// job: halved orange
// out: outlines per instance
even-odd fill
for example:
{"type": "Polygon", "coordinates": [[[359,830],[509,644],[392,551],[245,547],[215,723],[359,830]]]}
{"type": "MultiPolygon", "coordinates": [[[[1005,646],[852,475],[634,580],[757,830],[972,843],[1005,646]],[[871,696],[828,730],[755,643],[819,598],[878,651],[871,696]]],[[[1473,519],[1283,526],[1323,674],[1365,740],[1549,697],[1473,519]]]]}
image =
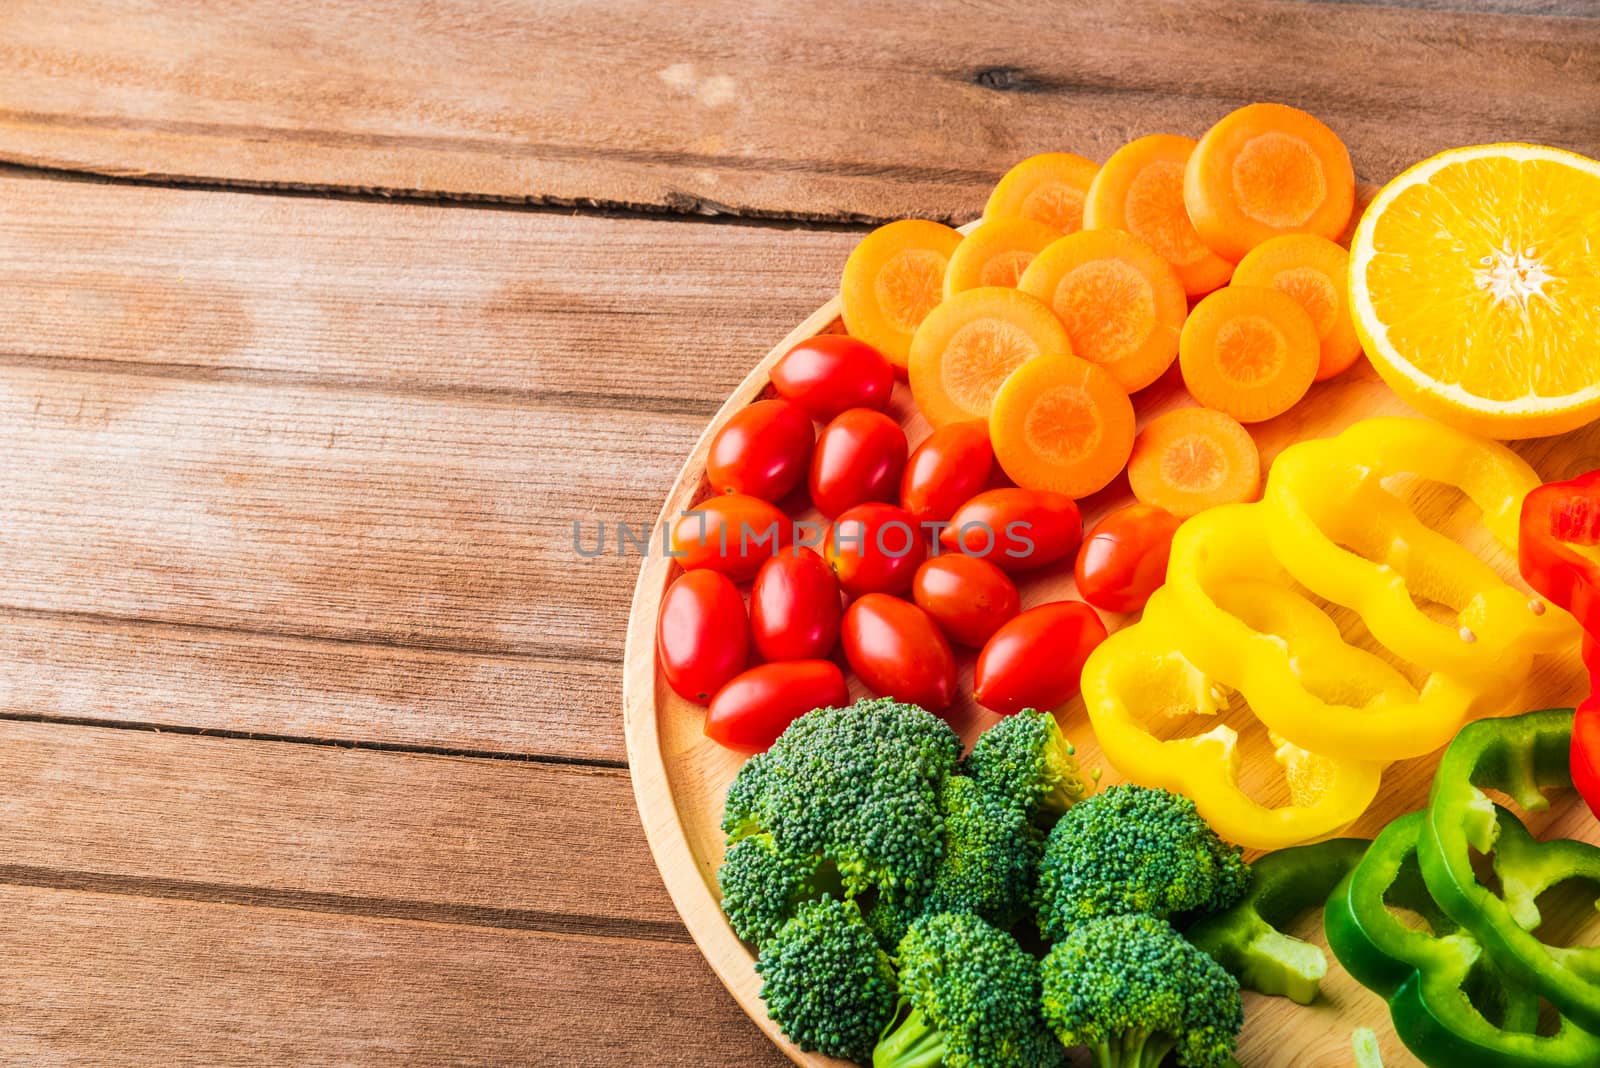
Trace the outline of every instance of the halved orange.
{"type": "Polygon", "coordinates": [[[1497,439],[1524,438],[1562,433],[1600,418],[1600,162],[1558,149],[1522,144],[1499,144],[1448,150],[1404,172],[1377,195],[1357,228],[1351,245],[1350,308],[1364,350],[1389,385],[1418,410],[1458,427],[1497,439]]]}

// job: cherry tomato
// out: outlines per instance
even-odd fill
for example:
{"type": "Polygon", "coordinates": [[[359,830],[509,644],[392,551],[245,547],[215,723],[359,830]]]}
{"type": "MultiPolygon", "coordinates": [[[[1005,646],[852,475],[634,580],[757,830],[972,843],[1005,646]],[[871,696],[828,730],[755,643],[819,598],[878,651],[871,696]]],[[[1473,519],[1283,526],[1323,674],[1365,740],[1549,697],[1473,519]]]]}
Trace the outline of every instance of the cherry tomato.
{"type": "Polygon", "coordinates": [[[705,704],[732,678],[744,669],[747,664],[750,630],[743,599],[731,580],[712,570],[686,572],[671,584],[662,600],[658,622],[657,639],[658,658],[669,685],[679,695],[698,704],[705,704]]]}
{"type": "Polygon", "coordinates": [[[883,593],[867,593],[852,603],[845,613],[841,633],[846,656],[853,671],[876,694],[920,706],[935,713],[948,707],[953,698],[957,679],[953,651],[931,616],[914,604],[883,593]]]}
{"type": "Polygon", "coordinates": [[[896,505],[874,502],[854,506],[840,515],[829,530],[824,545],[824,555],[844,590],[852,596],[870,592],[900,593],[909,588],[917,569],[926,557],[926,544],[922,530],[906,510],[896,505]]]}
{"type": "Polygon", "coordinates": [[[845,335],[821,335],[801,342],[788,351],[771,369],[770,378],[777,393],[801,406],[815,420],[825,423],[850,408],[884,409],[889,402],[894,382],[893,368],[887,359],[873,347],[845,335]]]}
{"type": "Polygon", "coordinates": [[[907,458],[908,445],[905,433],[894,420],[880,412],[858,408],[841,413],[825,427],[818,439],[812,457],[809,485],[812,501],[823,515],[832,518],[854,505],[871,501],[889,501],[895,497],[907,458]]]}
{"type": "Polygon", "coordinates": [[[755,645],[764,659],[771,662],[827,658],[837,643],[842,612],[839,584],[831,568],[817,553],[805,547],[779,554],[764,562],[752,585],[750,616],[755,645]]]}
{"type": "Polygon", "coordinates": [[[1075,577],[1079,595],[1093,607],[1112,612],[1132,612],[1141,610],[1152,593],[1164,582],[1174,534],[1182,521],[1179,517],[1152,505],[1136,503],[1109,514],[1092,528],[1081,547],[1076,560],[1075,577]]]}
{"type": "Polygon", "coordinates": [[[1024,612],[999,628],[984,646],[977,660],[974,676],[974,697],[981,706],[1004,715],[1027,709],[1054,710],[1079,692],[1083,666],[1090,654],[1108,635],[1104,624],[1092,608],[1081,601],[1058,601],[1041,605],[1024,612]]]}
{"type": "Polygon", "coordinates": [[[736,676],[719,691],[710,704],[704,726],[704,736],[726,747],[747,752],[760,752],[768,748],[794,720],[816,708],[844,706],[849,703],[848,690],[841,669],[829,660],[803,660],[759,665],[736,676]]]}
{"type": "Polygon", "coordinates": [[[1013,488],[1001,488],[984,491],[961,506],[950,519],[950,525],[941,532],[940,541],[947,549],[985,558],[1010,573],[1038,568],[1071,557],[1082,539],[1081,516],[1074,500],[1060,493],[1013,488]]]}
{"type": "Polygon", "coordinates": [[[779,501],[805,480],[815,438],[812,421],[802,408],[787,400],[775,399],[755,402],[735,413],[712,439],[706,464],[707,476],[713,488],[722,493],[744,493],[770,501],[779,501]]]}
{"type": "Polygon", "coordinates": [[[792,532],[789,518],[772,503],[745,494],[730,494],[711,498],[682,513],[672,527],[671,550],[686,572],[705,568],[720,572],[737,581],[751,580],[765,560],[790,543],[792,532]]]}
{"type": "Polygon", "coordinates": [[[1018,589],[1002,570],[988,560],[957,554],[949,554],[928,560],[918,568],[912,584],[913,601],[931,615],[947,636],[954,641],[975,648],[981,647],[999,627],[1017,615],[1020,609],[1018,589]]]}
{"type": "Polygon", "coordinates": [[[948,521],[961,505],[986,488],[993,468],[993,454],[987,424],[981,421],[948,424],[937,429],[911,454],[901,481],[901,504],[920,521],[948,521]]]}

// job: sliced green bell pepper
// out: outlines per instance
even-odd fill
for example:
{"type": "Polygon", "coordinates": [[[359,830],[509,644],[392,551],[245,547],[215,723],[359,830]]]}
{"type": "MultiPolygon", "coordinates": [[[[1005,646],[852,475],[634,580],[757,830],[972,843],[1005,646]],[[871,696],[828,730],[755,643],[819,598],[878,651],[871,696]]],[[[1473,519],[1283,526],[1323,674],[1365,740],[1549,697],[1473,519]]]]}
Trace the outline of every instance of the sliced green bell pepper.
{"type": "Polygon", "coordinates": [[[1484,788],[1500,789],[1528,811],[1548,808],[1543,789],[1571,786],[1569,759],[1573,711],[1551,710],[1502,719],[1481,720],[1465,727],[1448,748],[1435,778],[1418,847],[1419,865],[1431,893],[1443,911],[1482,944],[1502,971],[1548,1000],[1575,1023],[1600,1034],[1600,947],[1551,947],[1533,935],[1542,920],[1536,898],[1548,888],[1574,877],[1600,883],[1600,848],[1575,840],[1536,841],[1516,818],[1487,798],[1484,788]],[[1472,850],[1491,855],[1500,890],[1498,894],[1478,881],[1471,862],[1472,850]]]}
{"type": "MultiPolygon", "coordinates": [[[[1365,857],[1335,890],[1325,909],[1324,924],[1330,947],[1353,977],[1388,1000],[1397,1035],[1417,1057],[1434,1068],[1591,1068],[1600,1063],[1600,1038],[1563,1018],[1552,1036],[1536,1034],[1540,1001],[1535,993],[1507,980],[1468,931],[1458,929],[1430,896],[1417,862],[1418,840],[1428,817],[1422,811],[1395,820],[1376,838],[1365,857]],[[1418,930],[1403,922],[1390,905],[1420,914],[1432,930],[1418,930]]],[[[1510,812],[1500,814],[1504,825],[1520,824],[1510,812]]]]}
{"type": "Polygon", "coordinates": [[[1218,961],[1247,988],[1270,995],[1287,997],[1300,1004],[1312,1004],[1327,970],[1327,957],[1318,946],[1286,934],[1281,929],[1308,909],[1321,906],[1338,883],[1360,860],[1370,843],[1366,839],[1342,838],[1275,851],[1252,863],[1252,881],[1248,893],[1232,907],[1199,920],[1184,932],[1189,941],[1218,961]]]}

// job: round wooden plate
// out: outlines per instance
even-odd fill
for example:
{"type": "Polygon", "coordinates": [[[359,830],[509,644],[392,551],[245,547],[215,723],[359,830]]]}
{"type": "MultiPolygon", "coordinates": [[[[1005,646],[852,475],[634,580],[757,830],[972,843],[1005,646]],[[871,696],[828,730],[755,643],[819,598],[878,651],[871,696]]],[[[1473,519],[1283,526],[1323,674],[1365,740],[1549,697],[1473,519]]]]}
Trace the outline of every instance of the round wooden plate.
{"type": "MultiPolygon", "coordinates": [[[[668,891],[697,945],[740,1005],[795,1063],[819,1068],[846,1063],[798,1050],[766,1016],[750,950],[735,937],[719,910],[716,878],[724,847],[719,825],[725,791],[744,759],[702,737],[703,710],[673,694],[657,671],[654,642],[660,599],[679,568],[656,547],[642,565],[632,602],[624,664],[625,738],[636,798],[648,841],[668,891]]],[[[1384,1004],[1333,964],[1317,1005],[1309,1007],[1246,993],[1247,1020],[1238,1055],[1245,1068],[1341,1068],[1351,1063],[1350,1032],[1360,1025],[1376,1029],[1388,1068],[1417,1063],[1395,1039],[1384,1004]]],[[[1342,377],[1316,386],[1305,400],[1281,418],[1251,428],[1265,463],[1294,441],[1330,435],[1369,415],[1414,415],[1363,361],[1342,377]]],[[[809,336],[842,331],[837,298],[820,308],[767,354],[726,401],[696,445],[667,498],[655,529],[710,495],[704,465],[711,438],[733,412],[771,392],[767,371],[788,348],[809,336]]],[[[1392,818],[1422,806],[1437,759],[1434,755],[1398,764],[1387,770],[1380,797],[1351,833],[1371,836],[1392,818]]],[[[1413,497],[1419,515],[1476,550],[1509,578],[1516,565],[1474,522],[1471,508],[1457,508],[1457,497],[1435,486],[1413,497]]],[[[1600,466],[1600,423],[1583,431],[1517,446],[1544,478],[1557,480],[1600,466]]],[[[1264,730],[1252,720],[1227,720],[1239,731],[1244,788],[1267,804],[1284,803],[1288,795],[1264,730]]],[[[1585,682],[1575,648],[1570,656],[1545,658],[1536,665],[1519,708],[1569,705],[1582,696],[1585,682]]],[[[1600,825],[1569,795],[1529,821],[1536,834],[1580,837],[1600,845],[1600,825]]],[[[1101,767],[1107,784],[1120,780],[1096,746],[1080,701],[1072,702],[1060,719],[1086,767],[1101,767]]],[[[968,742],[997,719],[970,703],[972,654],[960,655],[962,698],[947,716],[968,742]]],[[[1191,403],[1173,373],[1134,399],[1141,426],[1160,412],[1191,403]]],[[[1069,569],[1022,583],[1023,606],[1077,596],[1069,569]]],[[[915,446],[929,431],[903,383],[897,384],[891,409],[915,446]]],[[[1124,479],[1082,503],[1086,529],[1107,512],[1132,501],[1124,479]]],[[[1595,943],[1600,927],[1595,911],[1575,902],[1570,922],[1547,919],[1547,930],[1563,922],[1573,937],[1595,943]]],[[[1321,943],[1320,917],[1312,916],[1294,932],[1321,943]]],[[[1112,631],[1131,621],[1128,617],[1105,617],[1112,631]]],[[[1180,720],[1172,733],[1190,733],[1194,729],[1180,720]]],[[[852,679],[853,694],[866,692],[852,679]]]]}

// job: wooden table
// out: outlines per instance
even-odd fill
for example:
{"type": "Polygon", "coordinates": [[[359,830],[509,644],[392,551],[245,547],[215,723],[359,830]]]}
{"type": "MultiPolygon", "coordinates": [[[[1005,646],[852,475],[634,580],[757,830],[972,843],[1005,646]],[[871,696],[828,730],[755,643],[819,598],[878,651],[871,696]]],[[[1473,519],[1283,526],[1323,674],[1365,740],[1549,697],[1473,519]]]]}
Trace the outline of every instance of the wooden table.
{"type": "Polygon", "coordinates": [[[781,1059],[722,993],[677,920],[645,849],[622,758],[618,664],[636,557],[615,554],[615,523],[648,524],[700,427],[753,361],[829,294],[863,224],[904,215],[967,220],[1005,165],[1032,152],[1065,147],[1097,158],[1141,132],[1196,133],[1233,106],[1261,97],[1307,106],[1348,138],[1360,177],[1377,181],[1443,146],[1514,137],[1600,154],[1600,4],[1593,0],[1423,0],[1393,5],[1251,1],[899,4],[828,14],[813,3],[315,3],[305,0],[155,4],[9,0],[0,19],[0,622],[0,1063],[776,1065],[781,1059]],[[614,551],[580,558],[571,531],[604,522],[614,551]]]}

